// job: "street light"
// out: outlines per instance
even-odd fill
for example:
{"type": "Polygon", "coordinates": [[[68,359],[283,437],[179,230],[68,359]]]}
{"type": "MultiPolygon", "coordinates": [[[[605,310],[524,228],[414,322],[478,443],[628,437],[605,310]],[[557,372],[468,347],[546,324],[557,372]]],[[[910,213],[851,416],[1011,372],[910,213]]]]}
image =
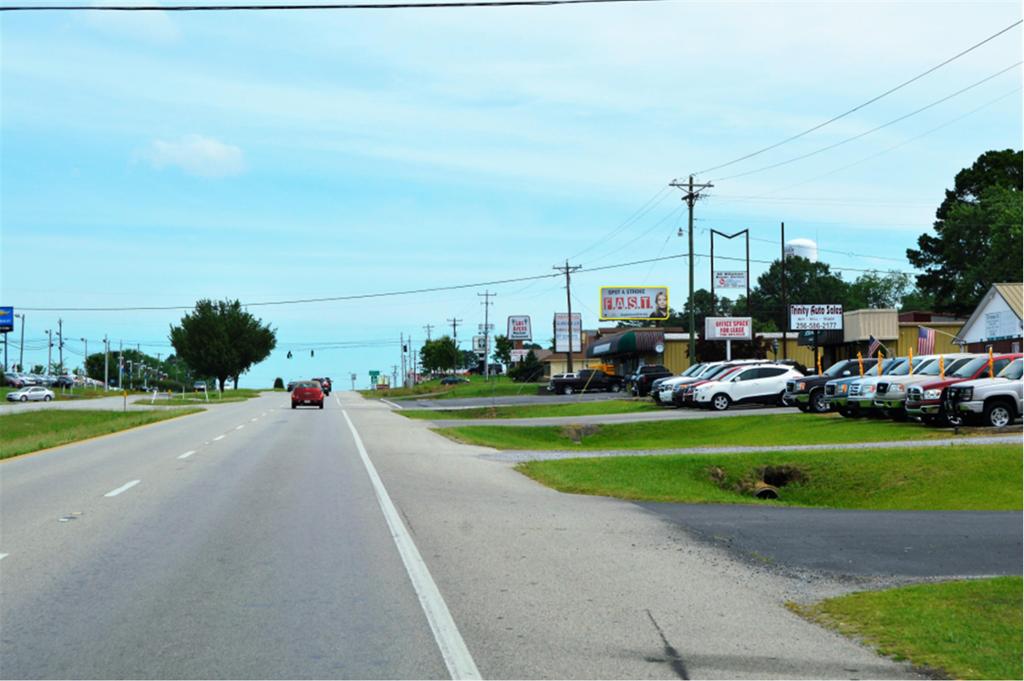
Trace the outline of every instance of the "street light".
{"type": "Polygon", "coordinates": [[[21,332],[20,337],[19,360],[18,366],[20,373],[24,371],[23,357],[24,347],[24,334],[25,316],[22,312],[21,314],[15,313],[14,317],[21,319],[21,332]]]}

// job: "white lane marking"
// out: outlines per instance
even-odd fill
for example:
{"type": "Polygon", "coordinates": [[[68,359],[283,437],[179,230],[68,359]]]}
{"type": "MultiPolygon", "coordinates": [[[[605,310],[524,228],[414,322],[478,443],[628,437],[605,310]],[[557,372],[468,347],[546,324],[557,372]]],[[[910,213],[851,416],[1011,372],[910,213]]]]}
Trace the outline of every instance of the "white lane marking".
{"type": "Polygon", "coordinates": [[[141,480],[134,480],[127,483],[116,489],[109,492],[104,495],[106,497],[114,497],[135,486],[141,482],[141,480]]]}
{"type": "Polygon", "coordinates": [[[4,553],[0,553],[0,560],[4,559],[5,558],[11,554],[4,553]]]}
{"type": "Polygon", "coordinates": [[[250,419],[250,422],[256,422],[258,419],[258,417],[254,417],[250,419]]]}
{"type": "Polygon", "coordinates": [[[381,400],[381,401],[399,410],[403,410],[403,407],[391,401],[384,399],[381,400]]]}
{"type": "Polygon", "coordinates": [[[246,426],[242,425],[238,425],[235,430],[240,430],[244,428],[246,426]]]}
{"type": "Polygon", "coordinates": [[[190,450],[177,457],[179,459],[185,459],[196,453],[195,450],[190,450]]]}
{"type": "Polygon", "coordinates": [[[224,439],[225,435],[220,435],[214,438],[213,437],[213,441],[218,441],[224,439]]]}
{"type": "Polygon", "coordinates": [[[362,441],[347,412],[343,410],[343,414],[374,489],[376,496],[413,586],[417,594],[435,639],[452,679],[478,679],[482,678],[439,590],[432,578],[426,565],[414,542],[403,523],[366,451],[362,441]]]}
{"type": "Polygon", "coordinates": [[[340,399],[341,398],[336,397],[336,401],[339,406],[341,406],[340,399]]]}

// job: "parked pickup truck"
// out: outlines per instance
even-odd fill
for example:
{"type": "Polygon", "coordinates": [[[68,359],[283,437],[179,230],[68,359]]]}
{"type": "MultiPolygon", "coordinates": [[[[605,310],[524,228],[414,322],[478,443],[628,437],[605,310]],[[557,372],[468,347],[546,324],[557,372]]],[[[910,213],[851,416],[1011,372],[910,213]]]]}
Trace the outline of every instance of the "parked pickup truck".
{"type": "MultiPolygon", "coordinates": [[[[907,390],[906,409],[908,416],[920,418],[926,424],[945,426],[958,422],[960,418],[955,418],[951,421],[944,407],[945,403],[944,396],[946,389],[954,385],[968,381],[990,377],[988,355],[978,355],[942,378],[937,378],[931,382],[910,386],[907,390]]],[[[991,370],[993,375],[1002,371],[1010,362],[1021,357],[1020,353],[994,356],[991,370]]]]}
{"type": "Polygon", "coordinates": [[[575,392],[598,391],[605,391],[618,392],[624,389],[625,377],[618,375],[610,375],[602,371],[585,369],[572,374],[560,375],[553,376],[547,387],[548,391],[558,394],[570,395],[575,392]]]}
{"type": "MultiPolygon", "coordinates": [[[[787,382],[785,398],[786,403],[795,406],[804,412],[823,413],[828,412],[830,407],[825,394],[825,386],[829,381],[854,376],[861,377],[860,365],[856,359],[841,360],[833,365],[821,375],[809,375],[793,379],[787,382]]],[[[866,373],[876,364],[877,360],[866,357],[863,361],[863,368],[866,373]]]]}
{"type": "Polygon", "coordinates": [[[1008,365],[994,378],[985,378],[968,381],[951,386],[946,391],[946,409],[948,414],[960,414],[973,421],[981,417],[982,424],[995,427],[1005,427],[1021,416],[1024,409],[1024,384],[1021,379],[1024,372],[1024,360],[1016,359],[1008,365]]]}

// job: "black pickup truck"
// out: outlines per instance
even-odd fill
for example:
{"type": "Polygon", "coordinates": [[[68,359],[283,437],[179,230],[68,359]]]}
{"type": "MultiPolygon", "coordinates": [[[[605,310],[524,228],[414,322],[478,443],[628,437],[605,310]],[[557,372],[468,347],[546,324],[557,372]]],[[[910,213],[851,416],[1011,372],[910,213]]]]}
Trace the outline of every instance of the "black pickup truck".
{"type": "MultiPolygon", "coordinates": [[[[839,360],[821,375],[812,374],[796,379],[787,381],[784,399],[786,404],[796,407],[802,411],[821,414],[828,412],[830,407],[825,397],[825,384],[829,381],[858,375],[860,371],[858,360],[854,359],[839,360]]],[[[863,358],[863,365],[865,373],[875,365],[877,360],[870,358],[863,358]]]]}
{"type": "Polygon", "coordinates": [[[624,389],[625,377],[617,375],[610,375],[598,370],[585,369],[574,373],[558,375],[553,376],[549,382],[546,390],[559,394],[569,395],[575,392],[602,391],[618,392],[624,389]]]}

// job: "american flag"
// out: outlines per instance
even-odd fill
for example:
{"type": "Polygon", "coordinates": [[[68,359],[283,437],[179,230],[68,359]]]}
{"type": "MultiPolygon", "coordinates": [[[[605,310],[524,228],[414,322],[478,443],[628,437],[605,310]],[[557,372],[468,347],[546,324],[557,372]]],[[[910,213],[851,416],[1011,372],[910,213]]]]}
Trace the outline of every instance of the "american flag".
{"type": "Polygon", "coordinates": [[[873,336],[869,336],[869,344],[867,354],[873,357],[882,346],[881,342],[873,336]]]}
{"type": "Polygon", "coordinates": [[[935,330],[920,326],[919,325],[918,344],[917,350],[919,355],[923,355],[934,354],[935,346],[935,330]]]}

